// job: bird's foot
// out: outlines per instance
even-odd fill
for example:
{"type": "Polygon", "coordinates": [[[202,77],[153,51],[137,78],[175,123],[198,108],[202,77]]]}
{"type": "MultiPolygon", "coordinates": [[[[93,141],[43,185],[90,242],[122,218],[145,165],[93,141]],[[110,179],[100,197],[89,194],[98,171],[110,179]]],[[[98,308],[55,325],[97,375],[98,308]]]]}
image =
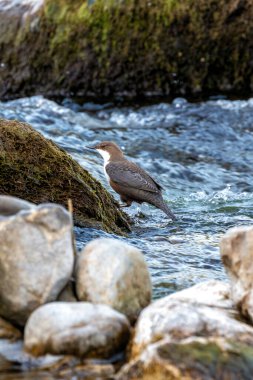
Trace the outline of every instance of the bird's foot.
{"type": "Polygon", "coordinates": [[[142,204],[139,204],[137,207],[135,216],[140,219],[145,219],[146,217],[146,215],[142,208],[142,204]]]}

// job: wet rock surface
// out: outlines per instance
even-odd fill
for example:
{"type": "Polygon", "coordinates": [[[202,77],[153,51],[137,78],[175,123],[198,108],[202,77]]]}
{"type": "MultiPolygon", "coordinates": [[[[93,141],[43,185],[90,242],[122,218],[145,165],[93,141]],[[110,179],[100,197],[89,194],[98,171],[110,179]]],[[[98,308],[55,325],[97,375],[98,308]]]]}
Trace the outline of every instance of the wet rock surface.
{"type": "Polygon", "coordinates": [[[80,376],[84,373],[98,375],[100,366],[100,374],[105,373],[109,373],[110,364],[106,362],[107,366],[103,363],[89,362],[82,360],[72,356],[47,355],[37,358],[36,358],[28,354],[24,349],[23,341],[19,340],[15,342],[5,339],[0,339],[0,379],[3,380],[7,379],[12,380],[22,379],[23,380],[49,380],[53,380],[67,378],[70,376],[80,376]]]}
{"type": "Polygon", "coordinates": [[[221,256],[225,267],[228,273],[231,283],[231,295],[234,302],[238,307],[244,316],[250,318],[253,322],[253,243],[253,227],[242,226],[231,229],[224,235],[221,241],[221,256]]]}
{"type": "Polygon", "coordinates": [[[71,303],[57,302],[42,306],[31,315],[26,325],[24,339],[26,350],[35,356],[43,355],[48,353],[57,355],[61,354],[74,355],[81,357],[107,358],[114,354],[123,350],[128,341],[129,335],[129,323],[126,317],[106,305],[94,305],[90,303],[81,302],[77,303],[71,303]]]}
{"type": "Polygon", "coordinates": [[[106,190],[84,169],[67,154],[52,142],[43,137],[40,133],[36,132],[30,125],[20,122],[0,119],[0,193],[15,196],[37,204],[44,202],[52,202],[61,204],[68,207],[68,200],[71,199],[74,211],[74,220],[77,225],[101,228],[111,232],[121,233],[129,228],[127,220],[123,214],[118,208],[116,203],[106,190]]]}
{"type": "Polygon", "coordinates": [[[134,247],[118,240],[112,239],[96,239],[88,244],[80,254],[77,266],[77,293],[80,300],[106,304],[126,315],[131,321],[135,321],[142,309],[150,303],[152,292],[152,285],[148,269],[141,251],[134,247]]]}
{"type": "Polygon", "coordinates": [[[74,260],[71,232],[72,228],[72,223],[70,214],[61,206],[52,204],[45,204],[32,209],[24,210],[11,217],[0,219],[0,276],[1,280],[0,285],[0,315],[18,325],[23,326],[32,311],[42,304],[55,300],[68,281],[72,273],[74,260]]]}

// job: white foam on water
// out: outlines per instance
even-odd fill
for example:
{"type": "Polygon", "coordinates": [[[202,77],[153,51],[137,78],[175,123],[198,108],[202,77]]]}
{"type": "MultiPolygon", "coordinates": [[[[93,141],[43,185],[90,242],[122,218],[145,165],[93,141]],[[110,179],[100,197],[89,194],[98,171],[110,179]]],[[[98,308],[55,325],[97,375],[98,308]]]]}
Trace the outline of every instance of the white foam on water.
{"type": "Polygon", "coordinates": [[[44,3],[44,0],[0,0],[0,12],[4,12],[9,11],[15,9],[24,7],[29,8],[30,12],[31,13],[35,13],[41,8],[44,3]]]}
{"type": "Polygon", "coordinates": [[[241,201],[246,200],[253,199],[253,193],[245,192],[236,192],[232,191],[231,186],[230,184],[227,184],[225,188],[221,190],[217,191],[214,192],[210,194],[205,191],[201,191],[190,193],[188,197],[185,198],[185,201],[201,201],[205,203],[214,203],[214,204],[230,202],[237,201],[241,201]]]}
{"type": "Polygon", "coordinates": [[[242,109],[248,107],[253,107],[253,98],[246,100],[236,100],[232,101],[228,100],[221,100],[209,102],[222,108],[223,109],[234,111],[242,109]]]}

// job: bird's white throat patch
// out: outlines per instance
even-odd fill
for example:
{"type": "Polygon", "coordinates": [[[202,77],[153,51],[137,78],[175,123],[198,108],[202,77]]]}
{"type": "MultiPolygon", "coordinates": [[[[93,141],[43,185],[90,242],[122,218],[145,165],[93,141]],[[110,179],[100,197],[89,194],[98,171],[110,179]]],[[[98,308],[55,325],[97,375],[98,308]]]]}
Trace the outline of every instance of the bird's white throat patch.
{"type": "Polygon", "coordinates": [[[106,151],[101,149],[97,149],[97,150],[103,158],[104,160],[104,165],[105,167],[110,159],[110,155],[109,152],[106,151]]]}
{"type": "Polygon", "coordinates": [[[106,166],[108,163],[110,159],[110,155],[109,152],[105,151],[106,150],[97,149],[97,150],[103,158],[104,160],[104,172],[107,180],[109,183],[109,177],[106,171],[106,166]]]}

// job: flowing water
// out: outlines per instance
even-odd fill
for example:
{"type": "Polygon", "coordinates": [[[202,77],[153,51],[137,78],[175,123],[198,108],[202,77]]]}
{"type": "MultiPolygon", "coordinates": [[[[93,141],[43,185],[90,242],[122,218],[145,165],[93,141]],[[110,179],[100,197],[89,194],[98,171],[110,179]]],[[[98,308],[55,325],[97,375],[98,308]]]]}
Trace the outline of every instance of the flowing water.
{"type": "MultiPolygon", "coordinates": [[[[162,212],[149,205],[144,205],[140,211],[134,206],[126,210],[134,220],[133,232],[126,238],[120,238],[138,247],[143,251],[152,276],[155,299],[201,281],[212,279],[227,279],[219,257],[219,241],[223,233],[232,226],[253,224],[253,174],[253,99],[237,101],[222,99],[215,99],[193,104],[183,99],[179,98],[170,103],[163,103],[140,106],[117,106],[111,103],[103,104],[85,103],[81,105],[66,99],[60,104],[39,96],[0,103],[0,117],[28,122],[45,136],[51,139],[67,151],[111,192],[104,176],[102,159],[98,154],[88,151],[85,146],[104,140],[112,140],[121,146],[127,156],[148,171],[164,188],[164,196],[169,205],[178,218],[176,223],[169,221],[162,212]]],[[[77,243],[79,250],[91,239],[110,235],[99,230],[75,228],[77,243]]]]}

